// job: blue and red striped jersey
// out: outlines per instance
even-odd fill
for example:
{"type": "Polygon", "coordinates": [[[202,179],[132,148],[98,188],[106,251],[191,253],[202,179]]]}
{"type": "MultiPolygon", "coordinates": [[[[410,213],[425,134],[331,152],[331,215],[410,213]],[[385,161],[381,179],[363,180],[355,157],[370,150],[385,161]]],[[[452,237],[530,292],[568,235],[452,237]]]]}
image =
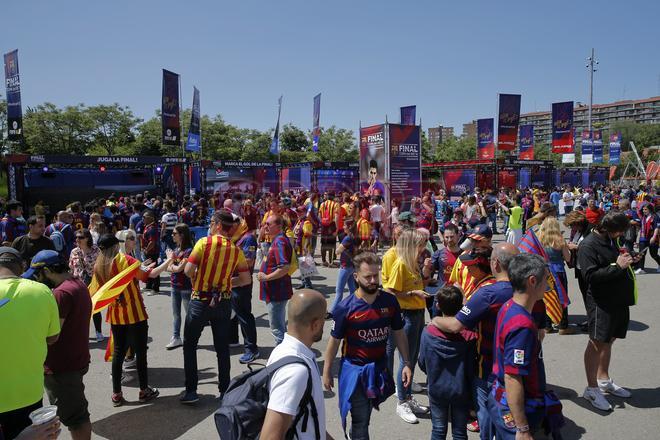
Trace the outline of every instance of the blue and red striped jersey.
{"type": "Polygon", "coordinates": [[[478,369],[477,373],[480,378],[487,380],[491,373],[493,365],[493,342],[497,317],[499,311],[502,305],[512,298],[513,292],[511,284],[507,281],[500,281],[493,284],[487,285],[477,290],[470,298],[456,316],[456,319],[465,327],[472,330],[477,330],[478,336],[477,342],[478,362],[478,369]]]}
{"type": "Polygon", "coordinates": [[[390,330],[401,330],[404,325],[401,309],[395,296],[380,290],[377,298],[370,304],[355,295],[350,295],[339,303],[333,312],[333,322],[331,334],[336,339],[343,340],[342,349],[342,357],[357,365],[362,365],[384,359],[386,355],[386,346],[390,330]]]}
{"type": "MultiPolygon", "coordinates": [[[[286,265],[290,265],[295,257],[293,254],[293,249],[287,237],[282,232],[272,239],[272,242],[267,255],[264,259],[261,266],[260,271],[268,275],[272,273],[276,270],[286,265]]],[[[290,275],[286,275],[273,281],[264,281],[260,282],[260,299],[268,303],[272,301],[282,301],[290,299],[293,293],[290,275]]]]}
{"type": "Polygon", "coordinates": [[[494,339],[495,347],[493,367],[493,374],[497,379],[498,385],[504,387],[504,374],[521,376],[525,392],[525,400],[532,399],[544,399],[546,381],[541,344],[538,338],[538,329],[531,314],[527,310],[510,299],[501,308],[498,314],[494,339]]]}

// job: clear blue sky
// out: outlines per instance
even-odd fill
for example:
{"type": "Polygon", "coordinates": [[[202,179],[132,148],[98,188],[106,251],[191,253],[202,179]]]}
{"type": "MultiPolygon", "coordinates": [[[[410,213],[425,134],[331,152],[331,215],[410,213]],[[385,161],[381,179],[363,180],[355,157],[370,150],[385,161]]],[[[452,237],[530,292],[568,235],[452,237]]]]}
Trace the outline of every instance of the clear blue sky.
{"type": "Polygon", "coordinates": [[[422,1],[304,0],[166,1],[144,0],[80,1],[3,1],[0,48],[3,53],[18,48],[24,108],[48,101],[63,106],[82,102],[89,105],[116,102],[130,107],[138,117],[149,118],[160,105],[162,67],[181,74],[184,107],[191,106],[193,84],[200,89],[203,114],[221,114],[226,121],[241,127],[268,129],[275,126],[277,97],[284,93],[282,120],[308,130],[312,126],[313,95],[322,91],[321,124],[356,129],[361,119],[363,126],[382,122],[386,113],[391,121],[398,122],[398,106],[415,104],[425,127],[436,125],[455,126],[459,134],[463,123],[476,118],[495,116],[497,93],[522,93],[522,111],[549,110],[552,102],[567,100],[588,102],[588,79],[585,61],[593,45],[601,67],[595,78],[595,103],[660,95],[660,1],[615,1],[422,1]]]}

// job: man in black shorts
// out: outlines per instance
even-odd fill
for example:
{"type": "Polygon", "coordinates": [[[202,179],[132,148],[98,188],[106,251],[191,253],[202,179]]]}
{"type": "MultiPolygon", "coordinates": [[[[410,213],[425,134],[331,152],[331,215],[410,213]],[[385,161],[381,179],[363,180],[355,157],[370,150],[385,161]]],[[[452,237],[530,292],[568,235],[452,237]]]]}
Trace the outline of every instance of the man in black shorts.
{"type": "Polygon", "coordinates": [[[599,410],[608,411],[613,409],[603,394],[608,393],[615,396],[626,398],[632,396],[629,391],[615,384],[610,377],[609,372],[612,344],[615,339],[624,339],[626,335],[630,318],[629,307],[635,304],[635,276],[631,266],[640,257],[631,255],[619,240],[629,225],[629,220],[624,213],[610,211],[583,241],[578,250],[578,264],[587,287],[585,301],[590,339],[584,354],[585,370],[588,384],[582,396],[599,410]]]}

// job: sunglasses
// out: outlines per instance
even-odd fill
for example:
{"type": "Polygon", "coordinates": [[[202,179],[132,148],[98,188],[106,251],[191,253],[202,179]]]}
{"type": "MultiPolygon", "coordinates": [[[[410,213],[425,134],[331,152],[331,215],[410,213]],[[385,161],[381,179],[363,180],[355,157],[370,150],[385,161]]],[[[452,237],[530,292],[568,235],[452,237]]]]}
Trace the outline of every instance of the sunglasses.
{"type": "Polygon", "coordinates": [[[87,238],[83,236],[77,236],[76,235],[75,240],[81,240],[87,238]]]}
{"type": "Polygon", "coordinates": [[[129,240],[133,241],[137,239],[134,237],[128,237],[126,238],[127,242],[129,240]]]}

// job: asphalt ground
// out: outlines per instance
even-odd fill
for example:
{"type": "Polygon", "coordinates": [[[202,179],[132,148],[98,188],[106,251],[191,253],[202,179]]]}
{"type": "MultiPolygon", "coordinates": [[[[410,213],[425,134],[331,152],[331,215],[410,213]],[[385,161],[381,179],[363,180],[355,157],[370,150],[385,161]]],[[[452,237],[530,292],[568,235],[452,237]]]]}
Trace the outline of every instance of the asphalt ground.
{"type": "MultiPolygon", "coordinates": [[[[660,274],[650,273],[639,276],[639,303],[631,309],[630,328],[626,339],[614,342],[610,374],[617,383],[629,389],[634,395],[628,399],[608,397],[614,408],[612,412],[605,413],[594,409],[581,396],[586,383],[583,367],[583,352],[588,340],[586,334],[565,335],[551,334],[544,339],[543,348],[548,385],[561,398],[567,423],[563,431],[564,439],[660,439],[660,328],[658,321],[660,306],[660,274]]],[[[200,340],[198,354],[201,400],[194,406],[181,405],[178,400],[184,384],[183,356],[181,347],[168,352],[164,347],[170,340],[172,329],[172,314],[167,280],[163,277],[161,294],[144,298],[149,315],[149,383],[160,390],[160,397],[147,404],[139,404],[136,371],[129,371],[123,392],[128,403],[116,409],[111,404],[110,363],[103,362],[105,344],[93,341],[93,326],[90,326],[90,345],[92,360],[89,371],[85,378],[86,392],[93,425],[93,437],[112,439],[205,439],[218,438],[212,415],[217,407],[217,365],[209,327],[205,330],[200,340]]],[[[431,425],[430,416],[422,417],[417,425],[406,424],[395,413],[395,397],[391,397],[372,414],[370,430],[372,439],[430,439],[431,425]]],[[[265,304],[258,299],[258,288],[255,284],[252,303],[257,325],[258,339],[264,363],[274,346],[274,341],[269,331],[265,304]]],[[[574,324],[585,321],[585,310],[572,270],[569,274],[570,322],[574,324]]],[[[336,397],[326,393],[327,430],[336,439],[343,438],[336,397]]],[[[313,280],[315,287],[325,295],[330,303],[334,295],[337,269],[319,267],[320,276],[313,280]]],[[[232,378],[247,369],[237,361],[243,348],[233,348],[231,359],[232,378]]],[[[313,347],[322,368],[322,356],[330,330],[329,320],[326,324],[323,340],[313,347]]],[[[425,384],[425,376],[417,369],[414,381],[425,384]]],[[[422,403],[428,403],[428,397],[423,393],[416,396],[422,403]]],[[[65,428],[60,438],[71,438],[65,428]]],[[[655,263],[648,258],[647,267],[655,268],[655,263]]],[[[107,335],[109,327],[104,322],[103,331],[107,335]]],[[[469,433],[469,439],[479,438],[477,434],[469,433]]]]}

